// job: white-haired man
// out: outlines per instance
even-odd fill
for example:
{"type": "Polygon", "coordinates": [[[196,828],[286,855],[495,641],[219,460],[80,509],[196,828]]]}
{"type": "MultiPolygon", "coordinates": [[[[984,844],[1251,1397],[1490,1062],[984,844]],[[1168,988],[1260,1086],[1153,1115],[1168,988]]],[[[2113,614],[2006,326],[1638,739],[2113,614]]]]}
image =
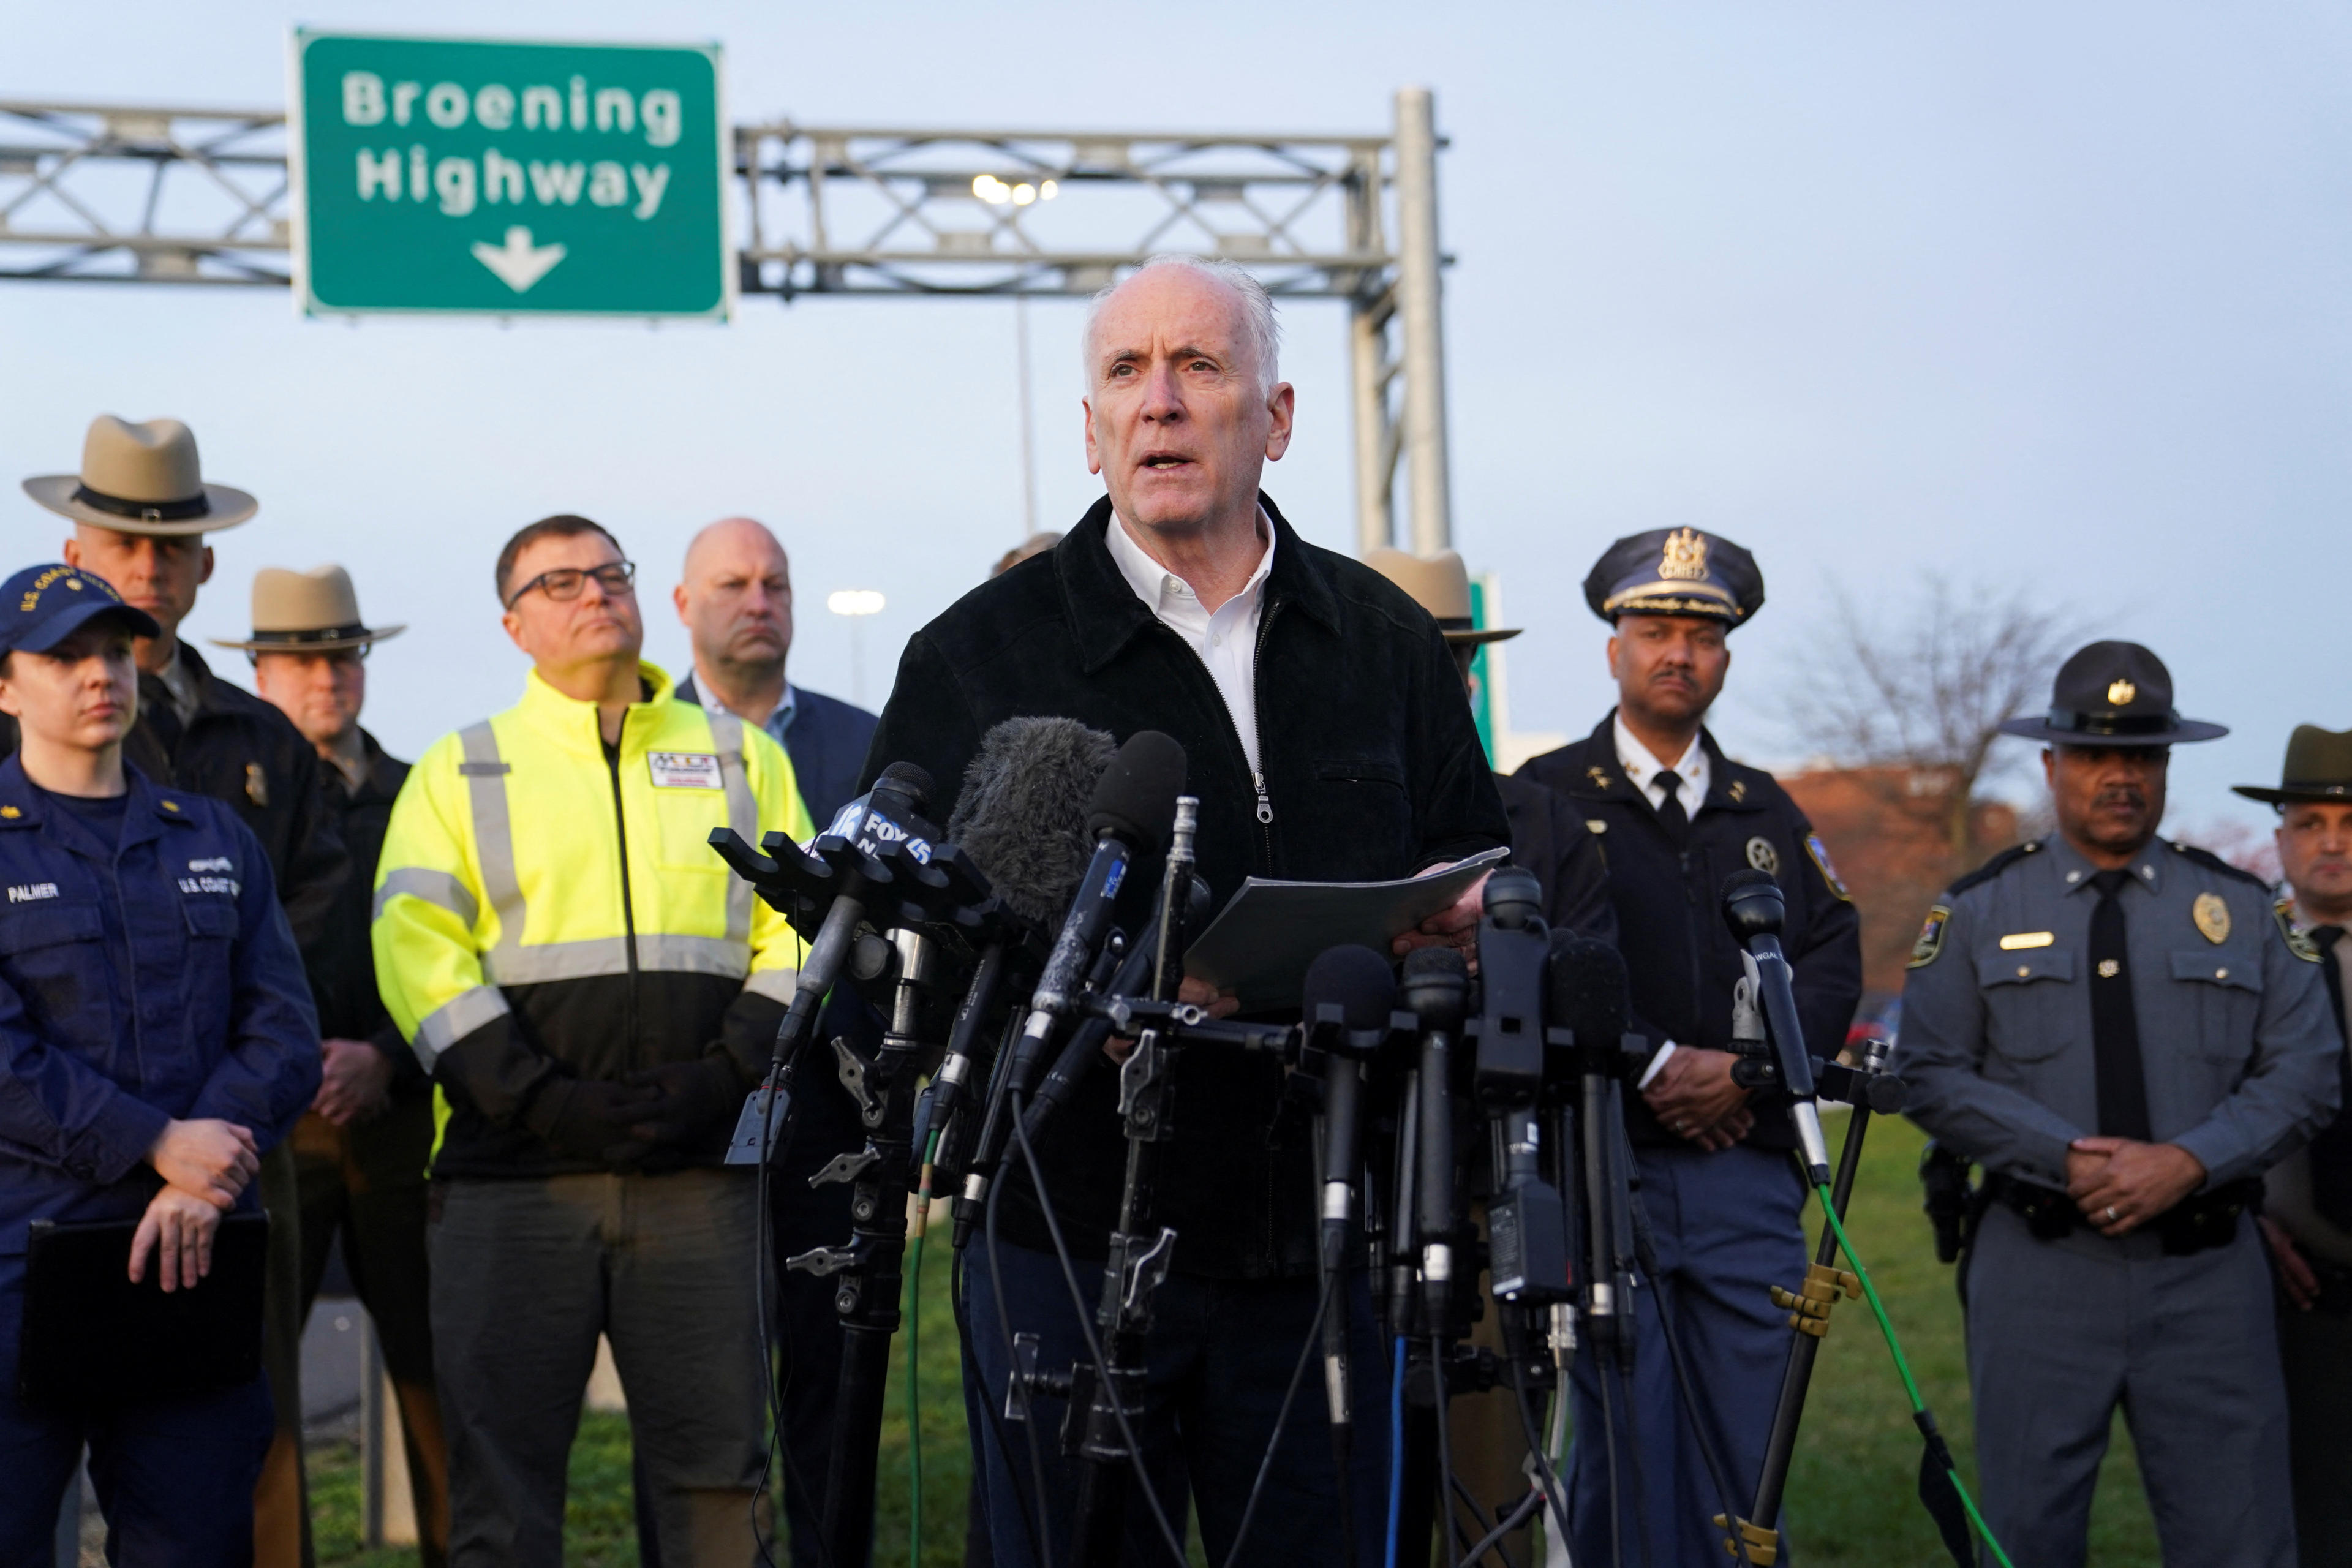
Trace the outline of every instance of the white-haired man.
{"type": "MultiPolygon", "coordinates": [[[[985,732],[1014,715],[1068,716],[1124,739],[1148,728],[1173,735],[1188,754],[1187,793],[1200,797],[1199,871],[1221,902],[1249,875],[1348,881],[1396,878],[1507,844],[1507,826],[1454,662],[1435,621],[1400,589],[1359,563],[1306,543],[1257,486],[1263,468],[1288,448],[1296,395],[1279,377],[1273,305],[1257,281],[1228,264],[1167,257],[1097,297],[1086,334],[1086,451],[1108,492],[1053,550],[1010,567],[926,626],[909,642],[866,765],[919,763],[950,797],[932,804],[942,821],[985,732]]],[[[1136,1425],[1166,1518],[1181,1521],[1189,1487],[1211,1560],[1228,1561],[1271,1439],[1271,1466],[1241,1561],[1287,1564],[1342,1563],[1350,1515],[1360,1542],[1377,1538],[1386,1370],[1360,1274],[1339,1299],[1355,1338],[1357,1447],[1344,1512],[1319,1400],[1301,1397],[1276,1422],[1318,1302],[1314,1179],[1307,1140],[1276,1120],[1283,1074],[1273,1063],[1202,1053],[1179,1071],[1156,1219],[1177,1232],[1171,1271],[1154,1297],[1147,1391],[1136,1425]]],[[[1010,1333],[1035,1333],[1043,1368],[1087,1358],[1041,1207],[1048,1199],[1072,1247],[1102,1258],[1119,1199],[1124,1152],[1113,1074],[1097,1071],[1049,1125],[1039,1152],[1045,1191],[1020,1174],[1002,1188],[996,1245],[973,1259],[973,1397],[1003,1407],[1010,1333]]],[[[1062,1403],[1040,1395],[1010,1455],[974,1425],[994,1561],[1007,1568],[1064,1554],[1077,1487],[1055,1441],[1062,1403]],[[1030,1500],[1032,1465],[1046,1472],[1043,1497],[1030,1500]]],[[[1151,1513],[1139,1497],[1126,1507],[1129,1552],[1139,1562],[1164,1553],[1151,1513]]],[[[1475,898],[1433,920],[1425,937],[1467,944],[1475,898]]]]}

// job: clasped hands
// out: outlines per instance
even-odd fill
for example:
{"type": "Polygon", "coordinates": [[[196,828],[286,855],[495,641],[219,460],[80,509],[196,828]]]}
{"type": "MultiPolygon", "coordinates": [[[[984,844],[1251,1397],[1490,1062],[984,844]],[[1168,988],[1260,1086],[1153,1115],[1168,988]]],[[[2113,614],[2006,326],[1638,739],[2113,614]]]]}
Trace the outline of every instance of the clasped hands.
{"type": "Polygon", "coordinates": [[[169,1121],[149,1150],[146,1159],[166,1184],[151,1200],[133,1236],[127,1277],[135,1284],[143,1279],[150,1254],[157,1255],[159,1287],[166,1292],[194,1286],[210,1272],[214,1241],[222,1214],[230,1209],[258,1173],[259,1158],[257,1142],[250,1129],[215,1118],[169,1121]]]}
{"type": "Polygon", "coordinates": [[[2202,1185],[2207,1173],[2200,1161],[2179,1145],[2101,1136],[2074,1139],[2066,1156],[2066,1190],[2089,1223],[2102,1234],[2112,1237],[2124,1236],[2162,1215],[2202,1185]]]}

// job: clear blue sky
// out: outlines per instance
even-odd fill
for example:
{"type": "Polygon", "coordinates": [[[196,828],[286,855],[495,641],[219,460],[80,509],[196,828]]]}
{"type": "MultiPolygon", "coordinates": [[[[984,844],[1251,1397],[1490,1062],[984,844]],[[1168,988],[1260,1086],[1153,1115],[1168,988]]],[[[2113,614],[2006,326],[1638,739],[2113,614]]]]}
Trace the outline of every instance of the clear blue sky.
{"type": "MultiPolygon", "coordinates": [[[[1794,652],[1822,631],[1830,580],[1892,605],[1926,573],[2034,587],[2155,647],[2173,666],[2184,710],[2237,729],[2176,759],[2174,821],[2266,820],[2223,786],[2273,778],[2294,721],[2352,727],[2352,689],[2332,640],[2344,622],[2352,320],[2352,16],[2323,5],[1297,5],[888,6],[367,4],[58,6],[0,0],[0,97],[280,105],[289,24],[593,38],[723,41],[735,118],[786,114],[808,122],[1379,130],[1397,85],[1430,84],[1452,146],[1441,164],[1458,544],[1506,584],[1518,727],[1582,731],[1606,708],[1600,640],[1575,585],[1610,538],[1685,522],[1730,534],[1763,559],[1771,604],[1743,631],[1718,732],[1759,762],[1797,754],[1770,712],[1794,652]]],[[[495,626],[489,559],[513,526],[554,509],[606,521],[645,565],[652,657],[684,660],[664,594],[691,530],[730,510],[770,520],[792,548],[803,608],[795,678],[846,693],[849,636],[821,606],[830,588],[880,587],[890,607],[866,627],[867,700],[878,700],[901,639],[964,589],[1022,530],[1009,304],[751,300],[728,329],[435,321],[300,322],[277,292],[0,284],[0,476],[70,469],[90,414],[188,418],[214,476],[262,496],[260,518],[220,540],[221,571],[188,630],[239,631],[254,568],[342,560],[358,574],[368,615],[415,628],[376,655],[371,722],[400,752],[513,700],[523,667],[495,626]]],[[[1352,542],[1340,308],[1305,302],[1287,310],[1285,374],[1300,387],[1300,437],[1266,485],[1312,540],[1352,542]]],[[[1080,456],[1074,305],[1034,310],[1042,512],[1059,527],[1098,492],[1080,456]]],[[[0,507],[18,562],[54,552],[61,527],[7,485],[0,507]]]]}

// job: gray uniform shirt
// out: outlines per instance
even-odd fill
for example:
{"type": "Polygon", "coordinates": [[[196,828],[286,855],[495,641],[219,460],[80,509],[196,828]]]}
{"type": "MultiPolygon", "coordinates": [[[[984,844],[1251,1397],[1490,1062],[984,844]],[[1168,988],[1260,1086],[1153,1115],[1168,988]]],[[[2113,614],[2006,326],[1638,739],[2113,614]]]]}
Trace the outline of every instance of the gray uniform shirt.
{"type": "MultiPolygon", "coordinates": [[[[2008,854],[1958,884],[1931,912],[1911,960],[1893,1067],[1908,1086],[1906,1114],[1953,1150],[2010,1176],[2063,1190],[2069,1142],[2098,1132],[2089,984],[2089,924],[2098,900],[2090,862],[2055,837],[2008,854]]],[[[2325,1125],[2337,1107],[2336,1037],[2323,981],[2307,944],[2291,943],[2283,915],[2259,880],[2183,847],[2157,839],[2134,858],[2123,901],[2127,956],[2154,1139],[2181,1145],[2205,1166],[2209,1188],[2260,1173],[2325,1125]]]]}

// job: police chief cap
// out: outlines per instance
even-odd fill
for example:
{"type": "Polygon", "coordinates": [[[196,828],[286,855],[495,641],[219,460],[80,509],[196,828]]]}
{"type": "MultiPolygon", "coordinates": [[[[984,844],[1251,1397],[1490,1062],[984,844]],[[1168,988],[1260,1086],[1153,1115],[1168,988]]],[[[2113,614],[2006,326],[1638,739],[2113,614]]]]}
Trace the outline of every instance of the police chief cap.
{"type": "Polygon", "coordinates": [[[1620,539],[1607,550],[1583,583],[1586,600],[1596,615],[1612,624],[1622,615],[1694,616],[1723,622],[1727,628],[1743,624],[1764,604],[1764,580],[1750,552],[1730,541],[1686,527],[1677,530],[1658,530],[1620,539]]]}
{"type": "Polygon", "coordinates": [[[2066,659],[2055,678],[2051,707],[2045,715],[2014,718],[2000,724],[2002,732],[2054,744],[2091,747],[2154,747],[2213,740],[2229,733],[2226,726],[2182,718],[2173,707],[2172,683],[2167,666],[2149,649],[2133,642],[2107,640],[2088,645],[2066,659]]]}
{"type": "Polygon", "coordinates": [[[94,617],[111,615],[137,637],[160,637],[161,626],[144,612],[125,603],[110,583],[91,574],[59,563],[25,568],[0,584],[0,654],[12,651],[47,652],[94,617]]]}

